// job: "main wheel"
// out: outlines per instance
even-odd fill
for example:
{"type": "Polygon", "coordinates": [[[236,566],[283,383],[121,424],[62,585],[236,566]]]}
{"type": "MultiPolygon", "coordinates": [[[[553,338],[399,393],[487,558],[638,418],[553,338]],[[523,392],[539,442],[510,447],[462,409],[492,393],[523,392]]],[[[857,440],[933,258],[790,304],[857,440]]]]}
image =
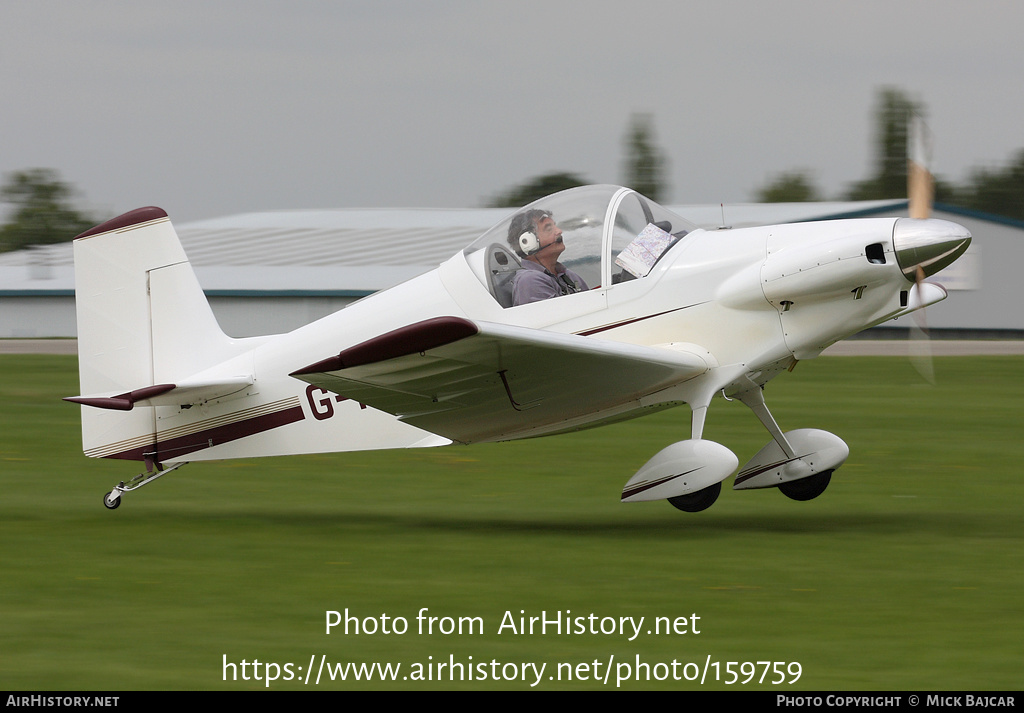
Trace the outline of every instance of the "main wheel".
{"type": "Polygon", "coordinates": [[[711,486],[695,492],[683,495],[668,498],[669,503],[681,511],[693,513],[702,511],[713,505],[719,496],[721,491],[721,481],[711,486]]]}
{"type": "Polygon", "coordinates": [[[821,495],[826,489],[829,484],[831,476],[834,470],[826,470],[811,476],[797,480],[784,483],[778,486],[780,491],[789,498],[798,501],[809,501],[821,495]]]}
{"type": "Polygon", "coordinates": [[[115,509],[119,506],[121,502],[121,498],[120,496],[114,499],[110,497],[114,491],[111,491],[104,495],[103,500],[104,506],[109,509],[115,509]]]}

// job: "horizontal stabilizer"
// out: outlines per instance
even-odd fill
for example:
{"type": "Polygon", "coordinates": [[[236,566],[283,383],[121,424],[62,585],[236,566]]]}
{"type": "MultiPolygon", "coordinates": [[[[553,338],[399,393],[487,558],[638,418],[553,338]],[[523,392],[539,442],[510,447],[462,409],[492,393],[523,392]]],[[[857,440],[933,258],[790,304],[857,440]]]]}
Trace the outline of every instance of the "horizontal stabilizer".
{"type": "Polygon", "coordinates": [[[62,400],[98,408],[125,411],[131,411],[135,405],[148,406],[171,405],[175,406],[196,405],[235,394],[254,384],[254,378],[250,375],[236,377],[215,381],[192,381],[179,384],[162,384],[150,386],[123,393],[66,397],[62,400]]]}

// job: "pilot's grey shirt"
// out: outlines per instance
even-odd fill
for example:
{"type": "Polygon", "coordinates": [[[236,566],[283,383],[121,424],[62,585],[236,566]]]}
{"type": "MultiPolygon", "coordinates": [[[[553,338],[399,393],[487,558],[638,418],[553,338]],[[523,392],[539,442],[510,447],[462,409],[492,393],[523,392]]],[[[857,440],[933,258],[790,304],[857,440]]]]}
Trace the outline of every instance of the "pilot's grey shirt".
{"type": "Polygon", "coordinates": [[[560,263],[555,264],[557,274],[553,274],[541,265],[531,260],[522,260],[522,269],[518,271],[513,279],[513,306],[530,303],[577,292],[585,291],[589,289],[586,283],[578,274],[566,268],[560,263]]]}

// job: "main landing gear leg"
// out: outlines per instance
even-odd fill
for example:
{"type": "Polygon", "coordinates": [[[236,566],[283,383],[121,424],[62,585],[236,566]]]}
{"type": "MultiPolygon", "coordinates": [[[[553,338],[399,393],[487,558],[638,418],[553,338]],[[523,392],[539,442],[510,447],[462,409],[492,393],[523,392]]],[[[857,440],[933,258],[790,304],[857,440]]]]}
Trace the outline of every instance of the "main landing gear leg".
{"type": "Polygon", "coordinates": [[[737,398],[750,408],[769,432],[773,439],[742,467],[736,477],[733,488],[737,490],[776,487],[789,498],[804,501],[813,499],[823,493],[828,486],[833,472],[844,463],[849,455],[849,447],[838,436],[819,429],[798,429],[783,433],[765,404],[761,388],[756,386],[736,394],[737,398]]]}
{"type": "Polygon", "coordinates": [[[767,407],[761,387],[754,387],[735,396],[754,413],[768,431],[787,457],[792,459],[796,456],[795,452],[767,407]]]}
{"type": "MultiPolygon", "coordinates": [[[[697,513],[707,509],[715,503],[721,493],[721,482],[719,481],[695,492],[667,498],[668,502],[682,512],[697,513]]],[[[691,440],[702,440],[708,407],[707,403],[699,402],[691,407],[691,440]]]]}
{"type": "Polygon", "coordinates": [[[132,491],[152,482],[158,478],[173,471],[187,463],[182,462],[175,464],[166,469],[158,463],[147,460],[148,471],[139,474],[126,483],[122,481],[103,497],[103,503],[105,507],[112,510],[118,508],[121,502],[121,498],[124,493],[132,491]]]}

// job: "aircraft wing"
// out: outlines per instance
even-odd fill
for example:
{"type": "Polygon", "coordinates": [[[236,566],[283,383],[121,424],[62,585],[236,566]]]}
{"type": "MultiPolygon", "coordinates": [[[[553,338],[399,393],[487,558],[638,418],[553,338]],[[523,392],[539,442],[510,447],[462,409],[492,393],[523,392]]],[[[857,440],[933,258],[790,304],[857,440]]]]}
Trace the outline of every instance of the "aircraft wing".
{"type": "Polygon", "coordinates": [[[405,326],[347,349],[334,356],[295,371],[290,375],[329,391],[392,414],[417,427],[464,443],[510,438],[624,404],[708,371],[707,362],[694,354],[573,335],[451,317],[440,317],[405,326]]]}

